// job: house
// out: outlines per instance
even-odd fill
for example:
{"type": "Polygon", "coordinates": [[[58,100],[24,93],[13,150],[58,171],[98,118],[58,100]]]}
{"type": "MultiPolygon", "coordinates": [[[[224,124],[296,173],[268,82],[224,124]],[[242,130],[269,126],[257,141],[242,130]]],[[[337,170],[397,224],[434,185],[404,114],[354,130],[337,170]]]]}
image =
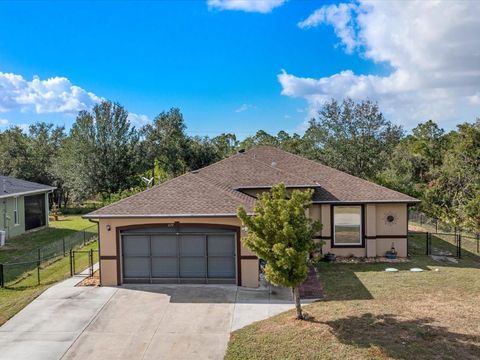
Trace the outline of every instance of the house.
{"type": "Polygon", "coordinates": [[[101,281],[103,285],[115,285],[130,282],[153,283],[229,283],[249,287],[258,287],[259,262],[256,256],[241,244],[241,238],[246,233],[235,213],[240,205],[252,214],[257,194],[269,190],[272,185],[282,182],[290,189],[314,189],[313,203],[309,211],[309,216],[322,222],[323,228],[317,238],[325,241],[323,252],[331,252],[341,256],[372,257],[384,255],[393,245],[401,258],[407,256],[407,207],[419,200],[290,153],[271,147],[263,146],[247,151],[242,151],[228,158],[196,171],[190,172],[140,193],[95,211],[84,217],[99,220],[101,281]]]}
{"type": "Polygon", "coordinates": [[[49,186],[5,176],[0,176],[0,231],[5,231],[7,239],[20,235],[28,231],[48,226],[48,217],[49,211],[48,194],[56,188],[49,186]]]}

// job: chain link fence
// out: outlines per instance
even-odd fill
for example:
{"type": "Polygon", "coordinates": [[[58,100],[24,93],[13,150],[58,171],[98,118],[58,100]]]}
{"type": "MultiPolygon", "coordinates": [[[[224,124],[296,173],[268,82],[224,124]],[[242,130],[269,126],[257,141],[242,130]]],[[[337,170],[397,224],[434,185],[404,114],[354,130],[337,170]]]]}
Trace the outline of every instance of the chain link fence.
{"type": "MultiPolygon", "coordinates": [[[[66,278],[70,274],[69,267],[70,265],[67,256],[70,256],[71,251],[88,245],[98,240],[98,229],[96,224],[87,228],[83,229],[35,250],[16,258],[12,261],[5,263],[0,263],[0,287],[8,287],[10,288],[35,286],[43,283],[48,283],[54,278],[56,282],[61,279],[53,276],[55,271],[62,274],[66,278]],[[67,258],[67,261],[60,260],[67,258]]],[[[85,262],[85,269],[89,262],[85,262]]]]}
{"type": "Polygon", "coordinates": [[[409,210],[409,249],[416,254],[439,255],[462,257],[462,254],[473,258],[480,261],[480,233],[475,234],[453,226],[414,210],[409,210]]]}

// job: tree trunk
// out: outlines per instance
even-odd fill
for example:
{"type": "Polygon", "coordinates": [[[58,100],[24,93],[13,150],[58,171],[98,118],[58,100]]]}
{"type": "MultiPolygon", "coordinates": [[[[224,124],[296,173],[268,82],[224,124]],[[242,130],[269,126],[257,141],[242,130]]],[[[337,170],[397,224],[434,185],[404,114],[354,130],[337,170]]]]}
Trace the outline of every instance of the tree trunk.
{"type": "Polygon", "coordinates": [[[299,287],[295,287],[293,288],[292,289],[293,296],[294,298],[297,315],[297,319],[304,319],[304,318],[301,306],[300,297],[299,287]]]}

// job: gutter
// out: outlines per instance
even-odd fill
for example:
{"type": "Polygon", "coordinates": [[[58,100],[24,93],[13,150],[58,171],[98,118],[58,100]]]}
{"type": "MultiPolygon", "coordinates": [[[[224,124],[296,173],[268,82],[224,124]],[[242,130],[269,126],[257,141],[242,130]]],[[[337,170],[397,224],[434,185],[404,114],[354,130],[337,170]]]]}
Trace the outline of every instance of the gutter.
{"type": "MultiPolygon", "coordinates": [[[[237,217],[237,214],[228,213],[226,214],[140,214],[132,215],[128,214],[124,215],[117,215],[107,214],[103,215],[87,214],[81,217],[87,219],[100,219],[107,218],[105,219],[116,218],[170,218],[174,217],[183,218],[206,217],[237,217]]],[[[246,213],[249,215],[253,215],[253,213],[246,213]]]]}
{"type": "Polygon", "coordinates": [[[38,194],[45,193],[49,193],[53,192],[56,188],[55,187],[51,187],[49,188],[41,189],[26,191],[24,192],[10,193],[2,195],[0,195],[0,199],[5,198],[20,196],[38,194]]]}

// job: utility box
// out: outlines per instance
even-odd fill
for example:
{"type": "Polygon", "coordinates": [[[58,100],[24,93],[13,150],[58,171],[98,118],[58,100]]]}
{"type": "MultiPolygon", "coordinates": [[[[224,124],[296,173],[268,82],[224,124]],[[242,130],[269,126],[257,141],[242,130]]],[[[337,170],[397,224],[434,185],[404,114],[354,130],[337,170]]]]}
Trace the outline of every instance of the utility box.
{"type": "Polygon", "coordinates": [[[0,247],[3,247],[5,244],[6,236],[6,232],[1,230],[0,231],[0,247]]]}

